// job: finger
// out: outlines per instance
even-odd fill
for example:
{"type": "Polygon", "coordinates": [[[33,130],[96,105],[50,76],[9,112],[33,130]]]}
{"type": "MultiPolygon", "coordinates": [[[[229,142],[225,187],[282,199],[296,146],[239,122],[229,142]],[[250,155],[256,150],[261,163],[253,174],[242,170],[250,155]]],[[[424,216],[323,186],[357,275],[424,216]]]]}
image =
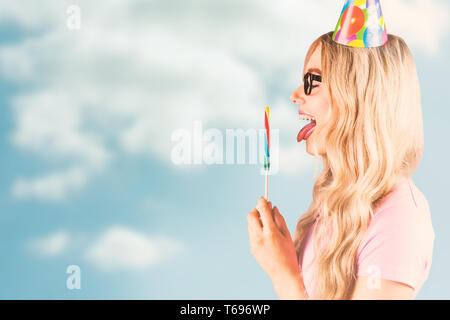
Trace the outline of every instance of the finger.
{"type": "Polygon", "coordinates": [[[274,212],[274,217],[276,222],[279,227],[281,232],[285,235],[289,235],[290,237],[290,232],[288,228],[284,218],[281,214],[276,206],[275,206],[273,210],[274,212]]]}
{"type": "Polygon", "coordinates": [[[279,216],[275,211],[276,207],[275,206],[273,210],[274,214],[274,220],[277,227],[283,235],[287,235],[285,233],[284,227],[283,229],[283,224],[279,216]]]}
{"type": "Polygon", "coordinates": [[[272,204],[270,201],[267,203],[271,213],[272,217],[273,220],[274,217],[273,211],[272,204]]]}
{"type": "Polygon", "coordinates": [[[261,217],[261,219],[263,223],[263,228],[266,228],[271,229],[276,227],[275,223],[273,219],[273,214],[271,209],[270,209],[266,200],[264,197],[260,197],[257,204],[256,208],[258,211],[261,217]]]}
{"type": "Polygon", "coordinates": [[[252,251],[254,247],[258,245],[262,238],[262,223],[259,217],[259,214],[256,209],[253,209],[249,214],[247,217],[248,223],[248,229],[249,243],[252,251]]]}
{"type": "Polygon", "coordinates": [[[255,207],[248,215],[247,218],[248,223],[251,228],[256,231],[261,230],[262,230],[263,226],[259,213],[256,209],[255,207]]]}

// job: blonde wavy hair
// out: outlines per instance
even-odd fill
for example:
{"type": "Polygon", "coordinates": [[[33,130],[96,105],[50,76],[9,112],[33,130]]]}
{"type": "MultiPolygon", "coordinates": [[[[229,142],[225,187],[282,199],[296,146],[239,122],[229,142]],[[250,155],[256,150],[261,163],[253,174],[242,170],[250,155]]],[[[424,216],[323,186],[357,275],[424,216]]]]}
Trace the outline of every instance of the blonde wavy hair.
{"type": "Polygon", "coordinates": [[[424,144],[420,89],[416,68],[411,52],[402,38],[389,34],[388,41],[384,46],[373,48],[352,48],[332,41],[332,31],[316,39],[309,49],[305,61],[305,65],[316,48],[321,44],[322,82],[328,90],[331,103],[330,116],[316,136],[323,134],[326,154],[323,158],[323,169],[315,180],[311,205],[298,221],[293,241],[300,259],[307,235],[316,218],[318,222],[313,235],[316,258],[316,291],[311,299],[350,299],[353,292],[357,273],[357,252],[377,205],[382,198],[389,193],[399,177],[410,177],[415,172],[422,157],[424,144]]]}

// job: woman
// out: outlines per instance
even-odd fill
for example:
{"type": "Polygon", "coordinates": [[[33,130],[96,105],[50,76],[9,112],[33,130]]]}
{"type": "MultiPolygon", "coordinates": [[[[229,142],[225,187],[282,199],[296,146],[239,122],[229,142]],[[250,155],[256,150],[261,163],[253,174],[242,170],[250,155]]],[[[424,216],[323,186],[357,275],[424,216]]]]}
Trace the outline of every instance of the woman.
{"type": "Polygon", "coordinates": [[[431,264],[434,236],[427,200],[410,179],[420,162],[424,145],[419,83],[413,58],[406,44],[400,37],[389,35],[385,45],[371,48],[356,48],[335,43],[333,31],[321,36],[312,44],[305,59],[303,84],[292,94],[291,101],[300,106],[301,119],[307,117],[315,120],[298,134],[298,141],[306,140],[307,153],[322,158],[323,169],[316,179],[313,190],[313,200],[309,208],[299,219],[293,239],[280,212],[262,197],[247,217],[251,250],[256,259],[271,278],[276,292],[280,299],[413,299],[428,276],[431,264]]]}

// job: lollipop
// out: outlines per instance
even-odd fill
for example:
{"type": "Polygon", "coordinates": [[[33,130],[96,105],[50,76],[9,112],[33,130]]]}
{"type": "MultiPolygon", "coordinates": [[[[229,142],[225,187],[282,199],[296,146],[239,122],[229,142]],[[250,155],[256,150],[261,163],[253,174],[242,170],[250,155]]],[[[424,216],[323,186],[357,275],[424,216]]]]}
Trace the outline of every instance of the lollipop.
{"type": "Polygon", "coordinates": [[[269,117],[269,107],[266,107],[265,110],[265,154],[264,159],[265,179],[265,198],[267,201],[268,197],[268,173],[270,166],[270,152],[269,154],[270,146],[270,138],[269,117]]]}

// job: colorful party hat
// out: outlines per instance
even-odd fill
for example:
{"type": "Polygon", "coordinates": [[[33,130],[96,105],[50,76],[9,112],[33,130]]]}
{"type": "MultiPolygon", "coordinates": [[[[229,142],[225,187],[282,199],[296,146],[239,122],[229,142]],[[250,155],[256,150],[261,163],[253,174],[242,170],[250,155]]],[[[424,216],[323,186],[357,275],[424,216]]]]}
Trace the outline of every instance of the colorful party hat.
{"type": "Polygon", "coordinates": [[[336,27],[332,37],[335,42],[348,46],[353,47],[367,48],[370,47],[378,47],[384,45],[388,39],[386,28],[380,4],[380,0],[346,0],[336,27]]]}
{"type": "Polygon", "coordinates": [[[270,152],[269,154],[270,146],[270,137],[269,118],[269,107],[266,107],[265,110],[265,156],[264,168],[267,170],[270,168],[270,152]]]}

